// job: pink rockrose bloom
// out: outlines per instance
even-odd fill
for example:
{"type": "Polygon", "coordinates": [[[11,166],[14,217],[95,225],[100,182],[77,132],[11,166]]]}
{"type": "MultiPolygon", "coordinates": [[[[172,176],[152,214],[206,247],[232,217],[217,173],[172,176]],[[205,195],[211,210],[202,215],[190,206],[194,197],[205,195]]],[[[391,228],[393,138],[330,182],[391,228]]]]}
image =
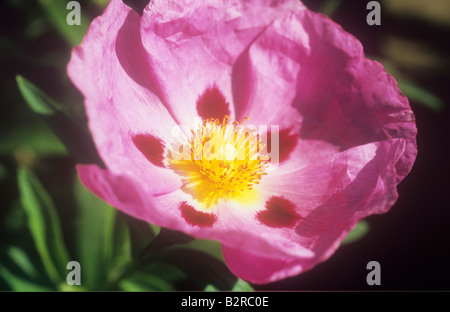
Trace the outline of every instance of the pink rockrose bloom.
{"type": "Polygon", "coordinates": [[[78,165],[78,173],[85,186],[116,208],[136,218],[200,238],[216,240],[222,244],[226,263],[234,274],[252,283],[267,283],[299,274],[330,257],[350,230],[365,216],[387,212],[398,197],[396,186],[410,171],[416,156],[416,124],[407,99],[401,94],[395,81],[379,63],[365,58],[360,42],[327,17],[310,11],[298,0],[213,0],[152,0],[141,16],[118,0],[112,0],[103,14],[93,21],[81,45],[74,49],[68,68],[69,76],[84,96],[90,130],[106,169],[93,165],[78,165]]]}

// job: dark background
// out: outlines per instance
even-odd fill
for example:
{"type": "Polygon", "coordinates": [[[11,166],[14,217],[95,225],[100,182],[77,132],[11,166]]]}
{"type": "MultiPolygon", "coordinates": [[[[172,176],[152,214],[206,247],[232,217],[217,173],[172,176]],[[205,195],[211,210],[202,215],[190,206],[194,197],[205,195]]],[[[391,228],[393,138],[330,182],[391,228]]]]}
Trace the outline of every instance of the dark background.
{"type": "MultiPolygon", "coordinates": [[[[254,285],[257,290],[450,290],[450,167],[449,146],[450,142],[449,89],[449,59],[450,17],[449,0],[419,1],[401,0],[381,1],[381,26],[368,26],[365,19],[368,13],[366,0],[341,0],[336,10],[331,14],[331,18],[361,41],[368,57],[382,60],[398,81],[400,76],[418,88],[423,89],[435,95],[436,99],[428,101],[413,91],[406,92],[416,117],[418,132],[418,156],[412,171],[399,186],[399,200],[387,214],[369,217],[370,232],[358,241],[341,247],[330,259],[297,277],[266,285],[254,285]],[[381,286],[367,286],[366,281],[366,264],[373,259],[381,264],[381,286]],[[440,6],[436,16],[427,13],[428,6],[440,6]],[[394,10],[390,4],[395,1],[404,9],[394,10]],[[447,12],[447,19],[443,18],[439,11],[447,12]]],[[[41,120],[30,111],[19,93],[14,76],[20,74],[32,81],[53,98],[80,104],[83,98],[66,77],[65,68],[70,56],[71,48],[58,32],[41,18],[44,14],[41,7],[33,1],[7,0],[0,3],[0,96],[0,140],[17,127],[40,124],[41,120]]],[[[0,163],[3,167],[3,176],[0,180],[1,209],[0,246],[17,244],[28,250],[33,250],[33,243],[29,240],[17,199],[18,193],[14,172],[18,164],[33,167],[59,207],[58,212],[63,222],[64,235],[70,250],[74,244],[71,234],[75,227],[71,221],[76,213],[73,205],[67,199],[70,194],[64,186],[73,183],[74,166],[78,159],[68,155],[41,155],[17,145],[11,148],[0,148],[0,163]]],[[[88,1],[80,1],[89,20],[102,13],[100,7],[88,1]]],[[[323,10],[327,1],[305,0],[305,4],[314,11],[323,10]]],[[[31,251],[32,257],[37,258],[36,252],[31,251]]],[[[0,262],[3,252],[0,247],[0,262]]]]}

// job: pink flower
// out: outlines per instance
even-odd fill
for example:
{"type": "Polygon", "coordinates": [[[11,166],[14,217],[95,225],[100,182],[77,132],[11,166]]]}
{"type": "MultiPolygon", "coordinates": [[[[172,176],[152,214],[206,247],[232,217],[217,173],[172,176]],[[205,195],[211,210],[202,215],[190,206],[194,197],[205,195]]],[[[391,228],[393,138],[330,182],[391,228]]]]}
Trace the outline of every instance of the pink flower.
{"type": "Polygon", "coordinates": [[[97,149],[107,168],[101,169],[95,165],[78,165],[78,173],[83,183],[93,192],[118,209],[139,219],[198,237],[221,241],[227,266],[239,277],[254,283],[267,283],[301,273],[331,256],[346,235],[360,219],[372,214],[384,213],[394,204],[398,196],[396,186],[410,171],[416,156],[416,125],[408,101],[400,92],[395,81],[379,63],[364,58],[362,45],[330,19],[310,11],[297,0],[204,1],[200,0],[154,0],[145,8],[142,17],[118,0],[112,0],[102,16],[94,20],[82,44],[74,50],[68,69],[71,79],[84,95],[89,124],[97,149]],[[268,125],[268,132],[246,132],[246,125],[268,125]],[[214,149],[205,147],[212,136],[216,138],[214,149]],[[227,131],[233,131],[240,144],[234,144],[227,131]],[[205,158],[219,151],[225,158],[205,158]],[[251,157],[236,157],[241,152],[251,157]]]}

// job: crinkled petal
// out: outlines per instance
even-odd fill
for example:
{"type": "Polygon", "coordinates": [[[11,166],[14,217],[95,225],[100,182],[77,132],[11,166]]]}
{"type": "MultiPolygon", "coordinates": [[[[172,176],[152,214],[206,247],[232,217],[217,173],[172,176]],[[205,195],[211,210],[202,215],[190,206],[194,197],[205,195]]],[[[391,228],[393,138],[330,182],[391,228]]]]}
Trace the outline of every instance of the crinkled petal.
{"type": "MultiPolygon", "coordinates": [[[[398,196],[396,189],[398,183],[396,165],[405,151],[405,139],[393,139],[385,141],[355,147],[340,153],[329,159],[288,174],[272,175],[261,185],[261,190],[269,193],[273,196],[281,196],[296,204],[296,212],[302,217],[295,227],[286,229],[266,228],[263,234],[270,236],[272,242],[280,242],[284,239],[304,247],[311,251],[315,256],[306,258],[298,257],[274,256],[252,253],[251,249],[244,249],[234,246],[224,246],[227,263],[233,272],[246,272],[244,276],[248,277],[250,281],[257,283],[265,283],[297,274],[306,270],[331,256],[341,241],[360,219],[372,214],[386,212],[394,203],[398,196]],[[255,261],[262,265],[266,262],[273,271],[261,272],[254,265],[255,261]]],[[[251,231],[256,230],[253,226],[251,231]]]]}
{"type": "Polygon", "coordinates": [[[95,19],[81,45],[74,49],[71,60],[68,66],[68,72],[71,79],[84,95],[89,124],[98,152],[109,170],[118,175],[125,174],[132,176],[151,194],[156,194],[173,191],[181,186],[181,179],[170,170],[162,168],[151,163],[133,142],[133,137],[139,134],[150,134],[164,141],[169,140],[173,130],[177,125],[157,96],[151,91],[151,85],[143,83],[149,75],[145,69],[146,61],[142,56],[143,50],[139,32],[139,15],[118,0],[113,0],[101,17],[95,19]],[[141,59],[142,65],[134,64],[132,59],[141,59]],[[131,77],[129,73],[133,70],[140,75],[131,77]],[[120,53],[128,54],[119,58],[120,53]]]}
{"type": "MultiPolygon", "coordinates": [[[[227,103],[233,103],[232,83],[230,79],[235,61],[254,39],[278,16],[293,8],[303,8],[302,4],[296,1],[272,1],[269,7],[269,1],[177,1],[157,0],[151,2],[144,12],[141,26],[142,40],[148,54],[147,58],[157,85],[160,97],[167,106],[172,115],[180,124],[189,125],[195,124],[197,99],[210,87],[217,86],[224,95],[227,103]]],[[[232,119],[236,118],[234,105],[230,104],[230,114],[232,119]]]]}
{"type": "Polygon", "coordinates": [[[402,95],[395,80],[386,72],[381,64],[364,57],[362,45],[356,38],[346,32],[338,25],[326,17],[305,10],[296,14],[296,18],[301,24],[307,36],[309,50],[306,57],[301,62],[297,80],[298,93],[292,104],[302,116],[302,123],[300,133],[301,151],[303,155],[295,158],[316,159],[317,144],[320,142],[322,153],[327,150],[325,143],[328,144],[328,152],[340,151],[359,145],[396,138],[405,138],[407,152],[403,154],[397,165],[398,182],[404,178],[411,168],[417,153],[415,140],[417,131],[414,115],[406,97],[402,95]]]}

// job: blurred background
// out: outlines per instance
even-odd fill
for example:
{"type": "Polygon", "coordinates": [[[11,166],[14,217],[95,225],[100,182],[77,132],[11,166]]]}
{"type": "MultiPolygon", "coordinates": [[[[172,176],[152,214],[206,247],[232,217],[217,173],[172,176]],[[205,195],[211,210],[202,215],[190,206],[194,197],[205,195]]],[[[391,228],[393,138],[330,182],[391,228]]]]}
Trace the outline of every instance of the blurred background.
{"type": "MultiPolygon", "coordinates": [[[[82,268],[82,284],[76,290],[124,290],[128,291],[159,290],[388,290],[450,290],[450,155],[449,81],[450,65],[450,0],[381,0],[381,26],[369,26],[366,22],[368,0],[303,0],[310,9],[327,15],[362,42],[367,57],[380,61],[397,80],[402,91],[409,99],[417,120],[419,153],[412,172],[399,186],[399,200],[387,214],[370,217],[363,222],[329,260],[298,276],[268,285],[250,285],[233,277],[224,265],[219,244],[212,242],[197,240],[131,219],[99,200],[83,187],[77,179],[75,168],[76,163],[100,163],[86,126],[82,96],[67,77],[66,68],[72,48],[81,41],[92,19],[101,14],[109,0],[81,1],[81,26],[69,26],[66,22],[66,0],[3,0],[0,6],[0,290],[38,291],[55,290],[75,290],[66,284],[66,263],[70,260],[80,261],[82,268]],[[381,286],[368,286],[366,264],[373,259],[381,264],[381,286]]],[[[144,1],[125,1],[138,10],[144,1]]]]}

